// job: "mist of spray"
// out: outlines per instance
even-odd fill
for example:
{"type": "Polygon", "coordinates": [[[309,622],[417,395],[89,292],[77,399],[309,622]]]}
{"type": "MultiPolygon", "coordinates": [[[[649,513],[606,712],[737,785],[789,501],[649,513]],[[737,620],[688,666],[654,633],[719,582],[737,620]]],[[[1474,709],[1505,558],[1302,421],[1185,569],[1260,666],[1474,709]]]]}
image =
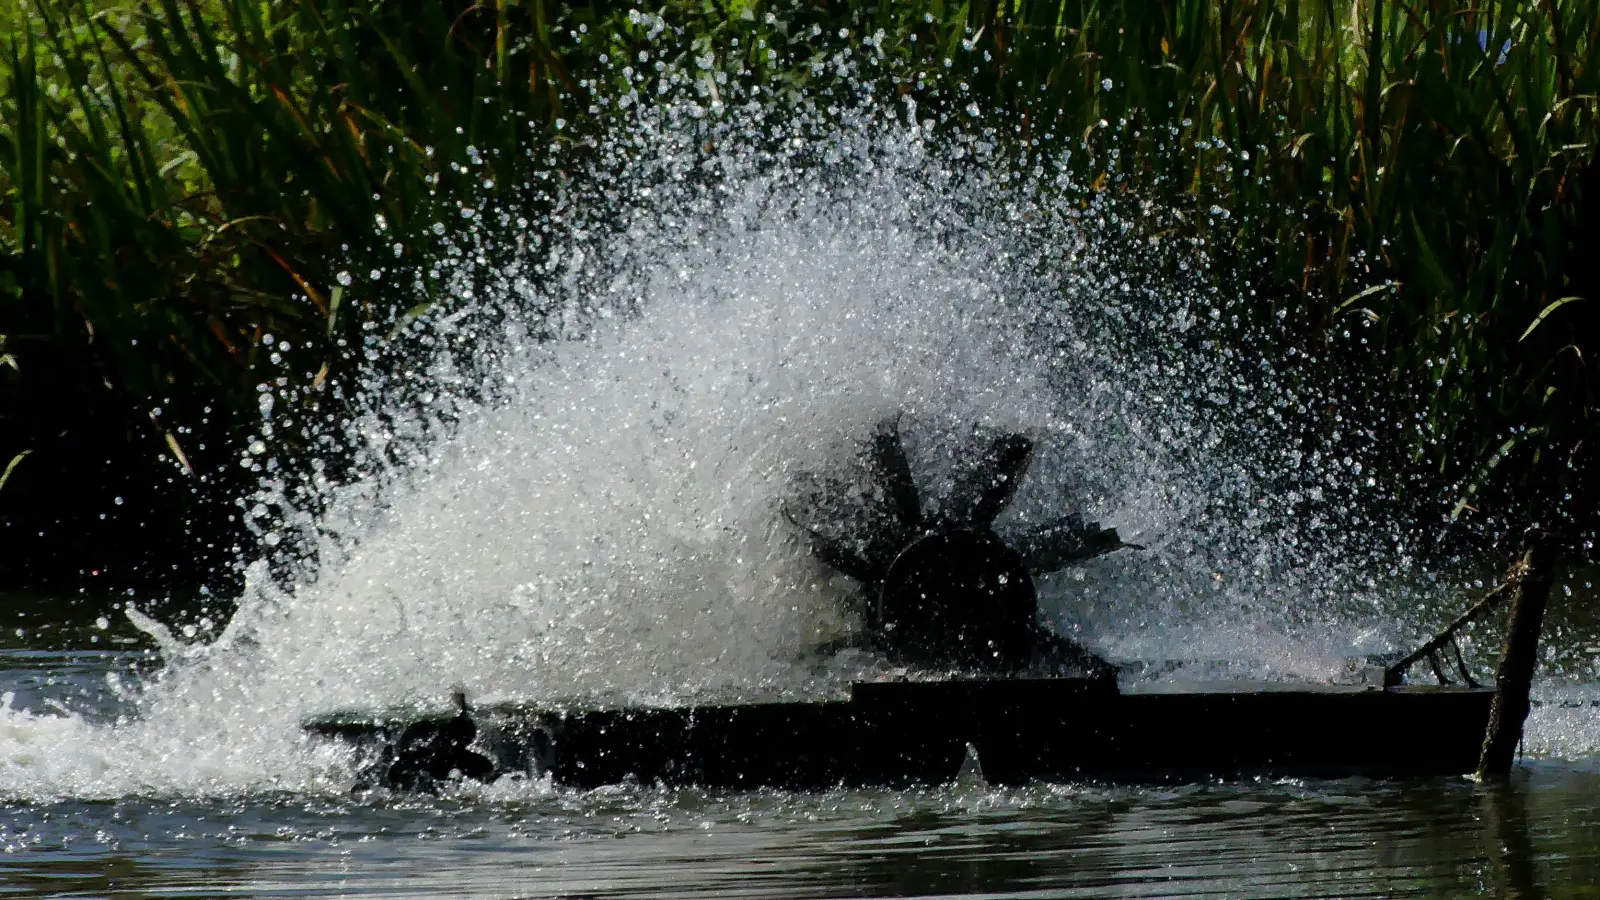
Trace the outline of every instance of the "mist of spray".
{"type": "Polygon", "coordinates": [[[0,792],[20,794],[232,793],[270,789],[343,791],[351,779],[346,757],[299,734],[301,716],[343,708],[442,703],[456,685],[479,703],[507,697],[641,702],[830,694],[880,664],[865,654],[818,655],[813,648],[846,632],[840,599],[853,587],[818,564],[779,512],[797,473],[839,465],[883,416],[904,414],[913,465],[925,491],[938,494],[974,425],[1025,431],[1039,442],[1034,464],[1000,531],[1074,510],[1146,546],[1043,581],[1040,600],[1051,622],[1115,658],[1228,659],[1230,674],[1319,679],[1338,673],[1349,655],[1385,648],[1396,592],[1372,587],[1402,564],[1383,527],[1360,519],[1361,491],[1382,489],[1352,461],[1300,445],[1294,413],[1315,400],[1221,340],[1230,301],[1206,286],[1202,252],[1150,241],[1134,207],[1064,182],[1049,158],[1005,157],[986,133],[933,137],[910,114],[869,101],[843,112],[675,101],[634,107],[631,122],[589,149],[582,178],[505,187],[441,232],[426,283],[438,302],[391,337],[374,331],[363,416],[327,426],[328,443],[357,454],[359,478],[313,484],[314,503],[267,476],[249,511],[262,530],[314,560],[284,580],[254,565],[241,607],[218,638],[186,644],[151,621],[168,661],[161,675],[133,692],[130,716],[114,724],[9,709],[0,715],[0,792]]]}

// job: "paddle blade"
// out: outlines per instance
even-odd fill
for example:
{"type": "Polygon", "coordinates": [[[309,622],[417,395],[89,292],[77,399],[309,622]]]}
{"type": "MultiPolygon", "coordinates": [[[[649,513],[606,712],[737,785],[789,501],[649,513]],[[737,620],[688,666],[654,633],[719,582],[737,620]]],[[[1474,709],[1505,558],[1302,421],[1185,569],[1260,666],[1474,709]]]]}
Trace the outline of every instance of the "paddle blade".
{"type": "Polygon", "coordinates": [[[785,507],[783,516],[806,536],[814,556],[820,561],[834,570],[858,581],[869,584],[882,580],[882,567],[874,565],[844,541],[829,536],[796,520],[785,507]]]}
{"type": "Polygon", "coordinates": [[[951,495],[947,519],[950,524],[981,530],[989,528],[1014,495],[1029,465],[1034,441],[1021,434],[1005,433],[992,440],[970,472],[958,479],[951,495]]]}
{"type": "Polygon", "coordinates": [[[881,489],[892,513],[909,532],[918,529],[922,526],[921,502],[899,432],[899,421],[897,417],[881,421],[867,447],[866,460],[872,479],[881,489]]]}
{"type": "Polygon", "coordinates": [[[1137,545],[1123,542],[1115,529],[1105,529],[1094,523],[1087,523],[1076,517],[1066,517],[1055,522],[1036,527],[1023,534],[1016,542],[1016,547],[1030,573],[1036,575],[1057,571],[1124,547],[1139,549],[1137,545]]]}

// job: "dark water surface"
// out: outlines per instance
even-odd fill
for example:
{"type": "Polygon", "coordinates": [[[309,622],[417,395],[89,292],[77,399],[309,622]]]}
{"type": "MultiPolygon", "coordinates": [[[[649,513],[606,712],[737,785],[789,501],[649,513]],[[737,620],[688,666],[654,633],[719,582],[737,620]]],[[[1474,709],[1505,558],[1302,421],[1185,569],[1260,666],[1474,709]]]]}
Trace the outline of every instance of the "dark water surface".
{"type": "MultiPolygon", "coordinates": [[[[1125,897],[1600,896],[1600,767],[1581,762],[1525,764],[1508,785],[1480,786],[1461,778],[1412,781],[1281,781],[1166,788],[1040,785],[1021,790],[993,790],[974,775],[955,784],[915,792],[863,791],[810,794],[660,791],[639,785],[577,794],[534,783],[504,784],[453,797],[419,799],[254,793],[223,798],[156,796],[95,800],[0,794],[0,896],[240,896],[583,897],[700,896],[768,898],[872,896],[1125,897]]],[[[0,687],[12,709],[109,717],[119,712],[107,671],[135,672],[148,662],[146,650],[116,645],[110,634],[86,650],[0,649],[0,687]]],[[[9,784],[23,783],[40,755],[67,748],[34,746],[0,761],[9,784]]]]}
{"type": "Polygon", "coordinates": [[[661,793],[640,789],[499,799],[350,803],[261,796],[220,802],[158,799],[5,805],[0,818],[0,896],[307,895],[498,897],[1194,896],[1261,897],[1441,896],[1475,893],[1493,896],[1593,896],[1600,890],[1600,778],[1566,769],[1526,770],[1508,787],[1485,789],[1461,781],[1284,783],[1204,786],[1174,791],[1046,787],[997,794],[975,783],[913,793],[855,792],[820,795],[661,793]]]}

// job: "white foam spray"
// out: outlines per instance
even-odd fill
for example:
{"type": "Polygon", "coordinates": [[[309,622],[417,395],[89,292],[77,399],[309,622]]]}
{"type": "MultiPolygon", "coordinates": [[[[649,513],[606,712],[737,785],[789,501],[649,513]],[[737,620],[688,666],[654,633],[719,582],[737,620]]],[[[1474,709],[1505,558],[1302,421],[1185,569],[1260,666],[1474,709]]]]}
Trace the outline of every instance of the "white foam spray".
{"type": "Polygon", "coordinates": [[[253,566],[242,607],[216,641],[184,646],[167,633],[168,668],[140,690],[125,721],[97,725],[69,716],[0,709],[0,794],[91,796],[345,790],[351,777],[342,755],[299,734],[302,716],[342,708],[442,702],[456,685],[476,699],[601,697],[651,703],[686,697],[827,694],[875,663],[863,656],[817,657],[810,648],[842,633],[841,583],[815,561],[778,512],[795,473],[834,465],[884,415],[907,413],[913,463],[932,492],[972,424],[1024,430],[1040,442],[1036,462],[1001,530],[1071,507],[1150,547],[1044,580],[1040,591],[1053,622],[1116,657],[1218,657],[1253,675],[1323,678],[1353,652],[1381,648],[1385,610],[1366,541],[1330,544],[1329,509],[1354,510],[1367,483],[1294,441],[1288,418],[1304,399],[1205,335],[1228,302],[1172,266],[1110,202],[1062,181],[1044,159],[1006,160],[980,136],[938,140],[867,103],[855,112],[792,112],[663,102],[593,150],[591,178],[510,189],[487,209],[468,209],[436,248],[437,279],[453,296],[415,324],[406,370],[372,372],[367,416],[331,427],[366,460],[360,481],[320,487],[316,516],[269,483],[255,512],[266,529],[311,541],[318,563],[283,585],[253,566]]]}

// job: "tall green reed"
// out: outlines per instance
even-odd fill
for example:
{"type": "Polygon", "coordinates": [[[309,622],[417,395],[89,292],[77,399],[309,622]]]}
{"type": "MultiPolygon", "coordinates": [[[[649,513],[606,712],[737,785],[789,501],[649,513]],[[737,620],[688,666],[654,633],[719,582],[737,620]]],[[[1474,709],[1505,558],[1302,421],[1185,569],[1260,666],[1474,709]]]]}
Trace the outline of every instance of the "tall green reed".
{"type": "Polygon", "coordinates": [[[1049,1],[964,6],[947,33],[977,34],[997,62],[979,70],[978,98],[1029,114],[1032,130],[1085,145],[1083,177],[1118,174],[1117,186],[1187,212],[1241,295],[1241,308],[1276,352],[1311,354],[1338,376],[1347,401],[1323,412],[1323,433],[1369,429],[1412,480],[1412,497],[1444,497],[1449,518],[1487,517],[1499,527],[1537,523],[1590,534],[1596,525],[1595,438],[1597,280],[1584,252],[1597,246],[1597,77],[1600,2],[1552,2],[1127,2],[1104,4],[1049,1]]]}
{"type": "MultiPolygon", "coordinates": [[[[241,530],[233,509],[165,489],[207,480],[201,496],[231,498],[258,475],[232,463],[258,431],[260,386],[290,390],[300,415],[322,415],[369,329],[391,327],[418,299],[386,288],[422,263],[419,234],[488,182],[515,185],[546,165],[530,149],[604,124],[591,101],[630,89],[600,56],[634,59],[641,48],[690,65],[707,54],[732,76],[801,98],[844,88],[825,61],[872,38],[873,77],[935,118],[960,122],[975,102],[1017,148],[1071,149],[1068,165],[1088,190],[1158,202],[1206,246],[1214,277],[1229,281],[1249,338],[1340,379],[1343,399],[1304,415],[1323,443],[1355,430],[1371,431],[1422,498],[1449,496],[1446,512],[1512,523],[1594,515],[1597,506],[1584,461],[1594,446],[1594,281],[1583,250],[1595,244],[1595,42],[1600,0],[1509,3],[1159,0],[837,4],[665,2],[654,19],[609,5],[518,0],[72,0],[14,8],[1,67],[0,335],[0,462],[10,466],[0,505],[78,507],[92,526],[110,488],[81,477],[103,455],[125,469],[116,484],[146,487],[134,504],[191,517],[224,553],[241,530]],[[340,272],[388,271],[381,284],[340,272]]],[[[293,454],[297,428],[273,435],[293,454]]]]}

